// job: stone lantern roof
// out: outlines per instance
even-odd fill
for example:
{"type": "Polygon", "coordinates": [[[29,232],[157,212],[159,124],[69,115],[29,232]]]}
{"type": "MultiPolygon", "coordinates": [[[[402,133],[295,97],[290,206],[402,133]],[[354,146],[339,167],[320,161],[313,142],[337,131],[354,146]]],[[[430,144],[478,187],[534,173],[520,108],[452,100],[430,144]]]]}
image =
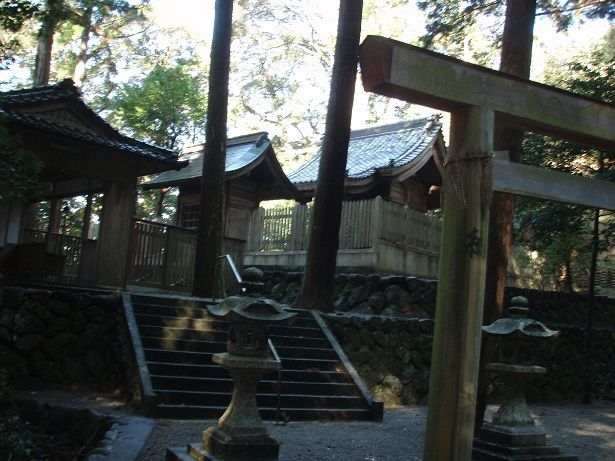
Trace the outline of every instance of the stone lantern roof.
{"type": "Polygon", "coordinates": [[[530,337],[543,338],[556,336],[560,332],[550,329],[540,322],[526,317],[529,310],[526,306],[528,302],[526,298],[519,296],[512,299],[513,306],[509,307],[507,311],[510,317],[499,319],[487,326],[481,327],[485,333],[496,336],[512,336],[521,337],[525,336],[530,337]]]}
{"type": "Polygon", "coordinates": [[[269,299],[244,296],[232,296],[225,299],[217,305],[213,306],[208,306],[208,310],[213,316],[225,319],[231,321],[260,321],[264,323],[269,323],[282,322],[295,316],[296,314],[285,311],[277,302],[269,299]]]}

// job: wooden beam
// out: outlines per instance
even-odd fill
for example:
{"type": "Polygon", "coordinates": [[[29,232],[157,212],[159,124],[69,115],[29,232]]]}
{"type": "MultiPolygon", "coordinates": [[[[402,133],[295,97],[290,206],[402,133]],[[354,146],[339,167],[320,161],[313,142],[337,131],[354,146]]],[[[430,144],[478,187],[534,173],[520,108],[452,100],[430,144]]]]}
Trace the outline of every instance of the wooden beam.
{"type": "Polygon", "coordinates": [[[615,183],[587,178],[581,176],[564,173],[501,160],[493,160],[493,187],[496,191],[542,199],[580,205],[602,209],[615,210],[615,183]]]}
{"type": "Polygon", "coordinates": [[[103,190],[104,184],[102,181],[83,177],[60,181],[54,183],[52,192],[47,196],[50,198],[72,197],[80,195],[85,195],[94,192],[98,192],[103,190]]]}
{"type": "Polygon", "coordinates": [[[495,112],[496,122],[528,131],[537,132],[609,150],[615,150],[615,105],[602,102],[552,87],[479,66],[403,43],[377,36],[368,36],[361,45],[360,60],[364,89],[368,91],[447,111],[469,106],[483,106],[495,112]]]}
{"type": "Polygon", "coordinates": [[[424,461],[465,461],[471,459],[471,455],[484,295],[490,202],[490,181],[487,174],[490,168],[493,139],[493,113],[485,108],[473,107],[452,112],[451,121],[451,143],[445,164],[444,181],[443,222],[433,345],[430,376],[427,425],[425,438],[424,461]]]}

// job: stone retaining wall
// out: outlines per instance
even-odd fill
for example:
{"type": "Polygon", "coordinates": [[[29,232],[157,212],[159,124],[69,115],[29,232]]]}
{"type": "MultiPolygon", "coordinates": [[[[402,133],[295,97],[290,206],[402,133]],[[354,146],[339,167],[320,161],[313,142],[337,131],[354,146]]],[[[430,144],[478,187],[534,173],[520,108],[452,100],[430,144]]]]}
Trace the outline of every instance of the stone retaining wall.
{"type": "MultiPolygon", "coordinates": [[[[427,280],[409,276],[349,274],[337,274],[336,281],[335,311],[354,314],[417,318],[434,318],[437,286],[437,280],[427,280]]],[[[572,294],[557,292],[543,292],[536,290],[509,287],[506,293],[506,299],[521,295],[528,299],[531,311],[529,317],[545,322],[549,325],[585,325],[586,296],[581,294],[572,294]]],[[[265,294],[282,303],[291,304],[298,294],[302,276],[301,272],[265,271],[265,294]]],[[[597,304],[595,308],[594,324],[599,327],[615,328],[615,299],[597,297],[597,304]]]]}
{"type": "Polygon", "coordinates": [[[37,378],[46,383],[92,383],[107,390],[125,386],[129,356],[121,325],[121,298],[117,295],[101,295],[11,287],[4,287],[0,303],[0,386],[4,386],[17,379],[37,378]]]}
{"type": "MultiPolygon", "coordinates": [[[[437,281],[404,276],[386,276],[355,274],[339,274],[336,279],[335,314],[326,316],[333,331],[373,394],[391,404],[407,404],[425,399],[427,393],[437,281]]],[[[514,288],[508,288],[506,299],[521,295],[528,298],[531,318],[545,322],[548,326],[561,331],[560,336],[543,344],[538,353],[538,363],[547,367],[547,375],[536,379],[529,389],[529,399],[536,401],[555,402],[565,400],[579,400],[582,392],[584,328],[587,296],[582,295],[514,288]]],[[[600,296],[595,309],[594,326],[593,381],[596,397],[615,400],[615,300],[600,296]]],[[[297,272],[265,271],[266,284],[265,293],[281,303],[292,303],[299,290],[302,273],[297,272]]]]}
{"type": "MultiPolygon", "coordinates": [[[[370,317],[357,315],[329,314],[325,318],[355,367],[374,396],[388,404],[411,404],[425,400],[428,389],[432,345],[433,319],[384,318],[377,316],[370,317]]],[[[542,343],[537,352],[537,364],[547,367],[547,374],[535,379],[528,388],[528,397],[530,401],[553,403],[568,400],[577,401],[581,399],[583,388],[583,331],[577,327],[560,327],[560,336],[542,343]]],[[[615,330],[599,329],[594,334],[593,377],[594,394],[597,398],[615,400],[615,330]]]]}
{"type": "Polygon", "coordinates": [[[429,385],[429,372],[431,359],[433,320],[425,319],[382,318],[377,316],[369,317],[354,315],[326,315],[325,317],[335,335],[372,394],[377,399],[393,405],[419,403],[426,397],[429,385]]]}

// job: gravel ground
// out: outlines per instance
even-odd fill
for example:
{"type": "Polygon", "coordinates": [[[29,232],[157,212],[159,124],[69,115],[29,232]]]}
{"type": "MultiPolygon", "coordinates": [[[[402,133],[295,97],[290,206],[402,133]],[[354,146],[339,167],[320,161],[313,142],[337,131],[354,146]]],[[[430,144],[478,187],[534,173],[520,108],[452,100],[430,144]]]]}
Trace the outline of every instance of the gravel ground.
{"type": "MultiPolygon", "coordinates": [[[[426,417],[426,406],[391,408],[386,410],[383,423],[363,422],[331,423],[327,422],[300,422],[279,426],[267,422],[269,434],[281,443],[280,460],[341,461],[358,461],[362,460],[379,461],[422,460],[422,442],[426,417]]],[[[566,404],[562,405],[535,405],[530,408],[538,424],[550,435],[549,444],[560,446],[563,453],[578,456],[580,460],[604,460],[615,461],[615,402],[599,402],[591,405],[566,404]]],[[[198,442],[203,428],[213,425],[216,421],[192,421],[158,420],[138,458],[139,461],[164,459],[166,448],[172,446],[183,446],[191,442],[198,442]]]]}

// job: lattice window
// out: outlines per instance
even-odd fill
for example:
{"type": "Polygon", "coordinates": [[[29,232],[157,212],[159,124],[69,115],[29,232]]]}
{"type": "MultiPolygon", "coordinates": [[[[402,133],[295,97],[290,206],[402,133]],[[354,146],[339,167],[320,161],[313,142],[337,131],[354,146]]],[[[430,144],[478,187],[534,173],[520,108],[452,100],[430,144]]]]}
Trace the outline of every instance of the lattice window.
{"type": "Polygon", "coordinates": [[[186,228],[195,229],[198,227],[199,217],[199,205],[198,201],[193,203],[186,203],[182,205],[182,211],[181,215],[180,226],[186,228]]]}

